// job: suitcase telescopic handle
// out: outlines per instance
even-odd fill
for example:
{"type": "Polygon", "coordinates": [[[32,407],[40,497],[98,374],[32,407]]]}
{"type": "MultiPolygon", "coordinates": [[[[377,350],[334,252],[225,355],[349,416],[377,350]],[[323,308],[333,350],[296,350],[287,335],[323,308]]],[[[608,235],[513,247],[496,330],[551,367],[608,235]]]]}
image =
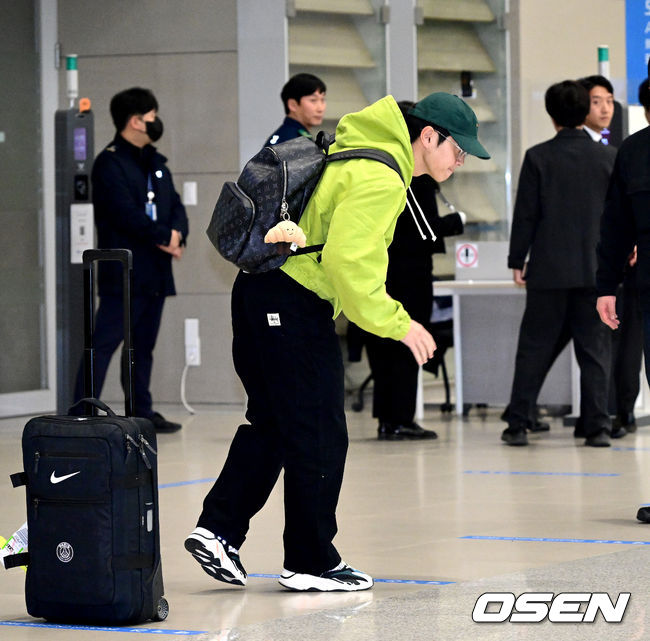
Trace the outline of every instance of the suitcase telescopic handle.
{"type": "MultiPolygon", "coordinates": [[[[133,265],[132,252],[127,249],[88,249],[82,253],[84,276],[84,370],[85,392],[86,397],[96,397],[96,392],[94,376],[95,354],[93,341],[94,327],[94,266],[96,262],[111,261],[119,261],[122,265],[124,347],[122,353],[122,375],[124,379],[125,401],[125,416],[133,416],[134,410],[134,385],[133,381],[134,359],[132,340],[131,313],[131,294],[133,265]]],[[[91,405],[92,416],[97,414],[96,406],[91,405]]]]}

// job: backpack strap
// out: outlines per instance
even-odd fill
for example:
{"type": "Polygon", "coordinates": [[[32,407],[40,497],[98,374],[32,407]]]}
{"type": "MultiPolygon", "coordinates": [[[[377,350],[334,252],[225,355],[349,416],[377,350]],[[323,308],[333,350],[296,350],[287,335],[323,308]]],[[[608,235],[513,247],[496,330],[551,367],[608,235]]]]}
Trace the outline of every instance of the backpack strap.
{"type": "Polygon", "coordinates": [[[354,149],[337,152],[327,155],[326,160],[327,162],[339,160],[343,160],[361,158],[369,159],[381,162],[397,172],[404,184],[404,180],[399,165],[391,155],[383,150],[367,148],[360,149],[354,149]]]}
{"type": "MultiPolygon", "coordinates": [[[[388,166],[396,172],[404,182],[399,165],[390,154],[382,150],[365,148],[341,151],[326,155],[326,162],[361,158],[374,160],[382,163],[388,166]]],[[[320,251],[324,248],[324,244],[318,244],[292,250],[292,255],[298,255],[320,251]]],[[[324,132],[320,132],[317,138],[317,144],[327,152],[330,144],[334,142],[334,137],[328,137],[324,132]]]]}
{"type": "Polygon", "coordinates": [[[330,145],[334,143],[335,139],[335,135],[324,131],[320,131],[317,135],[315,141],[316,145],[320,148],[327,154],[329,150],[330,145]]]}
{"type": "Polygon", "coordinates": [[[324,248],[324,244],[318,244],[306,246],[301,248],[299,247],[291,251],[291,255],[298,255],[320,251],[324,248]]]}

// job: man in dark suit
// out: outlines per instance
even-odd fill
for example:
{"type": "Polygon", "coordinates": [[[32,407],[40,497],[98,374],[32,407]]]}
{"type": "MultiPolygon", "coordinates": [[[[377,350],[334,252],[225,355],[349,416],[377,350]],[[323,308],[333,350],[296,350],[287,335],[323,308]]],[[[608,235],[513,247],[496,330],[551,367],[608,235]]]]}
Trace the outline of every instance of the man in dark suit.
{"type": "MultiPolygon", "coordinates": [[[[92,172],[93,201],[99,248],[128,248],[133,255],[132,312],[133,345],[136,363],[134,370],[134,415],[151,419],[158,432],[173,432],[180,429],[182,425],[167,420],[152,408],[152,399],[149,389],[153,360],[153,352],[159,329],[165,297],[175,294],[171,262],[182,255],[188,232],[188,222],[185,210],[175,189],[165,158],[151,145],[161,137],[164,128],[157,114],[158,104],[151,90],[135,87],[116,94],[111,100],[110,111],[116,130],[115,138],[96,158],[92,172]]],[[[95,356],[94,369],[96,390],[99,397],[111,358],[123,338],[122,315],[122,285],[120,265],[110,262],[99,265],[98,287],[100,302],[96,315],[94,336],[95,356]]],[[[75,387],[75,401],[84,396],[83,370],[80,366],[75,387]]]]}
{"type": "Polygon", "coordinates": [[[595,308],[596,247],[600,219],[609,177],[614,163],[615,151],[593,141],[580,129],[590,109],[589,94],[578,82],[568,80],[551,86],[546,92],[545,105],[557,131],[555,138],[528,149],[522,166],[512,226],[508,266],[513,269],[514,282],[527,288],[526,306],[520,329],[507,427],[501,438],[509,445],[528,445],[526,429],[534,424],[537,397],[553,359],[558,340],[567,327],[574,342],[574,347],[581,373],[581,413],[587,445],[596,447],[609,446],[611,425],[607,404],[609,378],[610,338],[599,323],[595,308]],[[530,251],[529,263],[525,262],[530,251]]]}
{"type": "MultiPolygon", "coordinates": [[[[602,322],[612,329],[617,329],[620,324],[616,308],[616,287],[622,281],[628,258],[637,245],[637,283],[643,319],[646,376],[650,382],[650,282],[650,166],[648,160],[650,145],[650,127],[646,127],[627,138],[620,147],[611,179],[601,223],[600,240],[598,245],[597,308],[602,322]]],[[[650,60],[647,68],[650,76],[650,60]]]]}

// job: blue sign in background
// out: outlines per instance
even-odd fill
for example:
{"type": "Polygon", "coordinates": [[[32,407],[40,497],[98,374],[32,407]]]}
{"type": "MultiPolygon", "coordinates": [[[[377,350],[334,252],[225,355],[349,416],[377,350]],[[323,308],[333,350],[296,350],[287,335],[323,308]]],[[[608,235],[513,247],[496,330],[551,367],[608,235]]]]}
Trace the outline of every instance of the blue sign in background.
{"type": "Polygon", "coordinates": [[[626,41],[627,59],[626,63],[627,71],[627,98],[628,104],[638,104],[638,86],[648,76],[647,67],[647,62],[650,55],[650,0],[626,0],[626,41]]]}

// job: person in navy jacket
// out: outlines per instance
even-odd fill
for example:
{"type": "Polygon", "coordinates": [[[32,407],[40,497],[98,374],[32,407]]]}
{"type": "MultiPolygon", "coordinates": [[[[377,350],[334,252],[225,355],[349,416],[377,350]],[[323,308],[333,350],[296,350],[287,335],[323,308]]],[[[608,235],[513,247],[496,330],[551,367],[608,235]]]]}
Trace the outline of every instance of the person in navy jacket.
{"type": "Polygon", "coordinates": [[[281,96],[286,116],[282,124],[267,140],[264,146],[278,144],[301,136],[312,138],[310,129],[321,125],[326,107],[326,86],[322,80],[316,76],[306,73],[301,73],[293,76],[283,87],[281,96]]]}
{"type": "MultiPolygon", "coordinates": [[[[155,344],[159,329],[165,298],[176,294],[172,270],[172,258],[181,259],[188,234],[188,222],[185,209],[174,187],[171,173],[166,164],[167,159],[152,145],[163,134],[163,125],[157,115],[158,103],[151,90],[135,87],[116,94],[111,100],[110,109],[116,132],[115,139],[96,157],[92,172],[93,201],[98,248],[129,248],[133,255],[132,312],[133,345],[136,363],[134,370],[134,407],[136,416],[150,418],[159,432],[176,432],[181,426],[166,420],[152,409],[152,399],[149,389],[155,344]]],[[[122,277],[120,263],[107,262],[99,264],[98,289],[100,301],[96,316],[94,338],[96,395],[100,394],[111,357],[123,339],[122,314],[122,277]]],[[[84,397],[83,372],[80,366],[75,387],[75,401],[84,397]]]]}

